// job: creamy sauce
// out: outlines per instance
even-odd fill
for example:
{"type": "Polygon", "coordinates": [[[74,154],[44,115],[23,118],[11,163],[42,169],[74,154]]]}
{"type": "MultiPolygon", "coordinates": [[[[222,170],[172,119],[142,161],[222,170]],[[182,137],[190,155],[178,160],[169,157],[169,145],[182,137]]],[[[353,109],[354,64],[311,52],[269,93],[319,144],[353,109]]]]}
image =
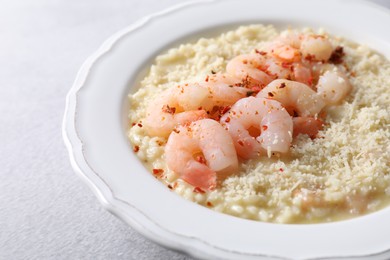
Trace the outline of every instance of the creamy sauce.
{"type": "Polygon", "coordinates": [[[128,135],[136,153],[150,171],[173,191],[185,198],[217,211],[243,218],[276,223],[312,223],[334,221],[358,216],[381,209],[389,204],[390,198],[390,62],[368,48],[336,37],[329,36],[334,46],[342,45],[346,54],[344,61],[350,73],[349,79],[354,89],[342,104],[327,108],[326,126],[320,133],[320,137],[313,140],[303,134],[294,139],[290,154],[274,158],[263,157],[241,162],[239,173],[219,181],[217,189],[207,192],[196,189],[183,181],[166,167],[164,155],[165,138],[147,136],[142,126],[142,121],[145,116],[147,106],[164,90],[184,82],[198,81],[212,72],[223,72],[228,61],[239,54],[250,53],[257,48],[261,49],[265,42],[274,39],[279,33],[273,26],[251,25],[227,32],[215,38],[201,39],[194,43],[183,44],[157,57],[148,74],[140,83],[140,89],[134,94],[129,96],[131,105],[129,116],[131,124],[128,135]]]}

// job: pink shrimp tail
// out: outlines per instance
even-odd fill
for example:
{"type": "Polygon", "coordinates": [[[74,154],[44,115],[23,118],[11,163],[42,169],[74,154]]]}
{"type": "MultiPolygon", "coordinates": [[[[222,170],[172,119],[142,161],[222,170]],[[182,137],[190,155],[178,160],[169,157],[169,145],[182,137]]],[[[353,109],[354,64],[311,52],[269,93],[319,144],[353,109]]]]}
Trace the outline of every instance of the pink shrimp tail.
{"type": "Polygon", "coordinates": [[[312,139],[316,138],[319,131],[323,129],[324,123],[324,121],[318,118],[308,117],[294,117],[293,120],[293,137],[295,137],[300,134],[305,134],[309,136],[312,139]]]}
{"type": "Polygon", "coordinates": [[[188,183],[196,187],[206,190],[211,190],[215,189],[217,180],[217,176],[216,172],[212,171],[209,167],[203,164],[196,162],[188,169],[192,169],[182,174],[181,178],[188,183]]]}

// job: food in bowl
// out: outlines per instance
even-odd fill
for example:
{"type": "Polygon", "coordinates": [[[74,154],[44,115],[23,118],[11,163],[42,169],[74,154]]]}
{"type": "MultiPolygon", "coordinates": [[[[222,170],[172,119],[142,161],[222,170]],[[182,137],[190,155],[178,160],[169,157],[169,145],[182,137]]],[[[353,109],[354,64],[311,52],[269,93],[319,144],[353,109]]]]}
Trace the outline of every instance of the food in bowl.
{"type": "Polygon", "coordinates": [[[390,63],[383,57],[368,48],[328,34],[322,31],[315,32],[311,29],[278,31],[273,26],[249,25],[225,33],[215,38],[201,39],[194,43],[183,44],[157,57],[136,93],[130,95],[130,125],[128,136],[135,152],[152,174],[173,191],[187,199],[217,211],[243,218],[276,223],[310,223],[334,221],[358,216],[378,210],[389,203],[390,193],[390,117],[389,113],[390,97],[390,63]]]}

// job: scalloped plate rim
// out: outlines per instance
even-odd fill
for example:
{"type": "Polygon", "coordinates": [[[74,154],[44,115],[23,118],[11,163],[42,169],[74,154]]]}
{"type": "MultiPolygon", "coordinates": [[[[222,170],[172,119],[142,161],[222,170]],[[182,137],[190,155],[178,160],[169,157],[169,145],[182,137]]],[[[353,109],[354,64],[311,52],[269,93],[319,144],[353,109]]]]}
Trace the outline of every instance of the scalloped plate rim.
{"type": "MultiPolygon", "coordinates": [[[[123,209],[123,204],[131,207],[131,211],[142,214],[146,218],[141,221],[149,221],[152,226],[156,224],[138,209],[132,206],[129,202],[123,201],[115,197],[113,192],[109,186],[98,175],[91,173],[85,173],[92,170],[85,160],[77,155],[78,151],[82,153],[83,147],[82,140],[77,136],[77,132],[72,122],[72,120],[77,112],[76,107],[77,103],[76,99],[77,93],[83,86],[86,79],[89,74],[90,70],[99,59],[105,54],[109,52],[115,43],[121,40],[121,38],[135,30],[141,28],[151,20],[170,13],[181,10],[182,8],[204,3],[216,2],[221,0],[199,0],[195,1],[185,2],[152,14],[140,19],[129,26],[119,31],[107,39],[96,52],[89,57],[82,65],[70,90],[67,95],[66,100],[65,110],[62,127],[62,135],[69,154],[72,167],[83,180],[92,190],[102,205],[113,214],[137,230],[138,232],[152,240],[166,247],[179,251],[184,252],[196,257],[206,258],[211,257],[216,257],[216,255],[207,253],[199,250],[198,246],[192,246],[193,240],[198,240],[198,242],[204,242],[196,238],[189,237],[178,234],[171,233],[171,240],[167,241],[165,236],[161,236],[158,232],[170,232],[157,225],[156,228],[161,229],[157,232],[147,225],[143,225],[136,219],[129,216],[127,212],[130,208],[123,209]],[[189,241],[181,243],[177,240],[184,239],[189,241]],[[81,150],[75,150],[77,145],[81,146],[81,150]],[[181,248],[183,243],[186,247],[181,248]]],[[[214,247],[218,254],[229,254],[225,257],[232,257],[243,256],[247,257],[284,259],[283,257],[258,254],[254,255],[246,254],[239,252],[228,251],[214,247]]],[[[350,256],[341,256],[342,257],[362,257],[379,256],[385,254],[389,254],[390,248],[387,250],[368,255],[350,256]]],[[[362,2],[372,4],[385,10],[389,11],[382,7],[366,1],[360,0],[362,2]]],[[[339,256],[329,256],[330,258],[341,257],[339,256]]],[[[211,245],[205,245],[206,247],[211,245]]]]}

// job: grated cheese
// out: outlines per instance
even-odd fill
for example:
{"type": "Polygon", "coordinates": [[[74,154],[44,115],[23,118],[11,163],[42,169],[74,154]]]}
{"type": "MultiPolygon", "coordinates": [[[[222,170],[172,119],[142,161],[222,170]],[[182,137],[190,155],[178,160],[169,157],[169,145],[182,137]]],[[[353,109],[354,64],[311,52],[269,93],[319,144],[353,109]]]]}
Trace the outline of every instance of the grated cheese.
{"type": "MultiPolygon", "coordinates": [[[[221,182],[216,190],[204,194],[194,193],[193,188],[168,169],[164,160],[164,148],[166,139],[157,137],[148,137],[142,128],[134,126],[129,129],[128,135],[132,144],[139,147],[137,154],[151,172],[153,168],[163,169],[165,176],[162,181],[175,187],[173,191],[187,199],[221,212],[255,220],[280,223],[308,223],[333,221],[357,216],[378,210],[388,205],[390,200],[390,62],[365,46],[361,46],[343,39],[330,37],[334,45],[342,45],[346,54],[344,59],[353,75],[349,79],[353,87],[352,92],[341,105],[327,108],[326,126],[320,134],[321,138],[311,139],[303,134],[296,137],[289,155],[273,156],[269,148],[266,156],[243,162],[238,174],[227,178],[221,182]]],[[[229,59],[243,53],[248,53],[257,48],[261,49],[265,41],[275,38],[279,33],[274,27],[261,25],[240,26],[237,30],[227,32],[217,37],[208,39],[203,38],[194,43],[183,44],[157,57],[148,74],[141,82],[139,90],[129,97],[131,105],[129,117],[131,122],[139,122],[144,118],[147,105],[164,90],[184,81],[196,81],[213,71],[223,71],[229,59]]],[[[337,81],[341,82],[345,80],[340,77],[337,81]]]]}

